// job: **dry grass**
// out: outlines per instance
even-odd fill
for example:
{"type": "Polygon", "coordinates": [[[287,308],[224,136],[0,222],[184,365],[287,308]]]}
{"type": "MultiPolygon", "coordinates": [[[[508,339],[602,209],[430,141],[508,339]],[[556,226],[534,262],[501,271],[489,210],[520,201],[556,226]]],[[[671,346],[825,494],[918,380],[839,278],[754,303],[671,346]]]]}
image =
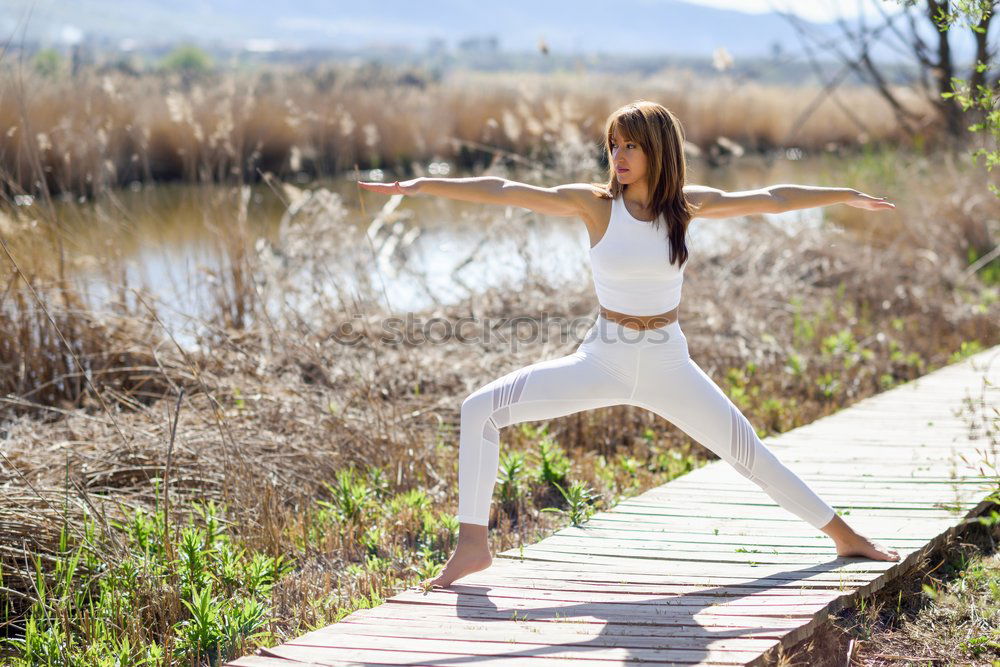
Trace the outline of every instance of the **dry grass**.
{"type": "Polygon", "coordinates": [[[785,667],[901,667],[907,665],[993,665],[998,657],[996,634],[998,607],[996,591],[1000,583],[1000,561],[997,557],[996,546],[1000,530],[972,523],[924,554],[912,570],[855,604],[842,610],[816,628],[809,638],[778,652],[764,664],[785,667]],[[936,592],[936,599],[928,596],[927,587],[936,592]]]}
{"type": "MultiPolygon", "coordinates": [[[[668,70],[648,78],[582,73],[550,75],[455,72],[444,79],[411,86],[397,83],[402,73],[380,68],[341,66],[313,72],[274,70],[220,74],[188,83],[175,76],[149,74],[139,77],[85,71],[75,78],[45,78],[7,64],[0,80],[0,127],[9,129],[0,136],[0,167],[9,183],[30,192],[65,190],[92,193],[136,180],[245,181],[267,171],[284,177],[300,172],[326,175],[340,173],[356,164],[408,173],[437,158],[455,162],[462,168],[486,162],[493,157],[482,146],[548,161],[558,160],[549,150],[555,139],[596,141],[608,113],[630,99],[645,98],[663,103],[679,115],[692,144],[705,150],[723,135],[755,151],[790,145],[816,150],[875,142],[889,144],[906,143],[888,108],[875,93],[862,87],[838,91],[838,104],[826,97],[807,118],[803,115],[820,93],[819,87],[786,87],[736,82],[726,77],[703,81],[687,71],[668,70]]],[[[928,109],[926,132],[919,140],[929,146],[938,135],[928,109]]]]}

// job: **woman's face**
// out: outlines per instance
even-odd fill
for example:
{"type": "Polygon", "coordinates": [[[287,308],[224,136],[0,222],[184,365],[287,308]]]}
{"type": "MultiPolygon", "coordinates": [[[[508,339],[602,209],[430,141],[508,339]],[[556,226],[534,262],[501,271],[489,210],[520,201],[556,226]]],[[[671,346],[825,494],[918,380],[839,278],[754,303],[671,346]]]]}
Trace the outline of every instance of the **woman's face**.
{"type": "Polygon", "coordinates": [[[647,159],[644,152],[637,142],[623,139],[617,127],[612,130],[611,149],[611,161],[619,182],[622,186],[643,181],[647,174],[647,159]]]}

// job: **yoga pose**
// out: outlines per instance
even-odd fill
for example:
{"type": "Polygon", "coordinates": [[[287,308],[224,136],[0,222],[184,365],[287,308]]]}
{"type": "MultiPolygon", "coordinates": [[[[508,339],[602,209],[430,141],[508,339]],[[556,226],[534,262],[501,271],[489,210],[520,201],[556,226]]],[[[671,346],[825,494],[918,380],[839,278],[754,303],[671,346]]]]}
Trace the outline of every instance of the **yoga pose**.
{"type": "Polygon", "coordinates": [[[653,102],[637,101],[612,112],[607,121],[604,141],[609,161],[609,181],[601,185],[578,183],[545,188],[494,177],[454,178],[420,178],[389,184],[360,182],[362,188],[385,194],[427,194],[477,202],[514,205],[552,216],[574,216],[585,222],[590,238],[590,261],[601,314],[573,354],[532,364],[483,385],[462,401],[460,423],[458,519],[461,525],[457,547],[441,573],[428,584],[441,587],[492,564],[487,539],[489,511],[499,464],[500,429],[516,423],[555,418],[584,410],[623,404],[641,406],[665,418],[734,467],[787,510],[833,538],[840,556],[862,556],[877,560],[899,560],[899,554],[856,533],[827,504],[765,446],[746,417],[689,356],[687,342],[677,319],[687,255],[685,236],[691,217],[715,218],[775,212],[841,203],[869,210],[891,209],[893,204],[848,188],[778,185],[749,191],[727,192],[704,186],[686,185],[682,127],[670,110],[653,102]]]}

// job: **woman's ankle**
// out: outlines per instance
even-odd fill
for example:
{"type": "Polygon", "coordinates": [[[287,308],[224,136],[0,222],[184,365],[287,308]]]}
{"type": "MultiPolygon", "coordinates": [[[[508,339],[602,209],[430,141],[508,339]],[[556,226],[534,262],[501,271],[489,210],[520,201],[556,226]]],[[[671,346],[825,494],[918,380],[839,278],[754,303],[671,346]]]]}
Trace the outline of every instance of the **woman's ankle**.
{"type": "Polygon", "coordinates": [[[479,545],[483,545],[487,544],[488,526],[470,523],[460,523],[458,542],[459,545],[468,544],[479,545]]]}
{"type": "Polygon", "coordinates": [[[837,541],[844,541],[857,537],[857,533],[836,513],[829,523],[823,526],[820,530],[824,532],[833,539],[837,541]]]}

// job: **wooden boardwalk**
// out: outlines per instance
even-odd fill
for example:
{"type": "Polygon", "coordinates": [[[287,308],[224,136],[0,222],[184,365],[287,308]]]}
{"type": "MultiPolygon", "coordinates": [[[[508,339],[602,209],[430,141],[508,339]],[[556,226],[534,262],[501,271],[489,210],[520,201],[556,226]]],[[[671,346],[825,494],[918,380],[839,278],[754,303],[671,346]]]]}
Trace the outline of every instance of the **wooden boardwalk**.
{"type": "Polygon", "coordinates": [[[895,563],[837,557],[829,538],[782,508],[725,462],[719,460],[595,515],[581,528],[565,528],[536,544],[498,554],[489,569],[464,578],[447,590],[402,592],[376,608],[357,611],[336,624],[228,663],[235,667],[289,667],[295,665],[566,665],[568,659],[596,667],[635,663],[748,665],[807,636],[825,617],[904,574],[967,517],[983,512],[991,485],[978,466],[990,445],[982,429],[970,429],[968,406],[976,403],[978,420],[1000,405],[1000,350],[998,346],[764,442],[860,532],[900,552],[901,560],[895,563]]]}

